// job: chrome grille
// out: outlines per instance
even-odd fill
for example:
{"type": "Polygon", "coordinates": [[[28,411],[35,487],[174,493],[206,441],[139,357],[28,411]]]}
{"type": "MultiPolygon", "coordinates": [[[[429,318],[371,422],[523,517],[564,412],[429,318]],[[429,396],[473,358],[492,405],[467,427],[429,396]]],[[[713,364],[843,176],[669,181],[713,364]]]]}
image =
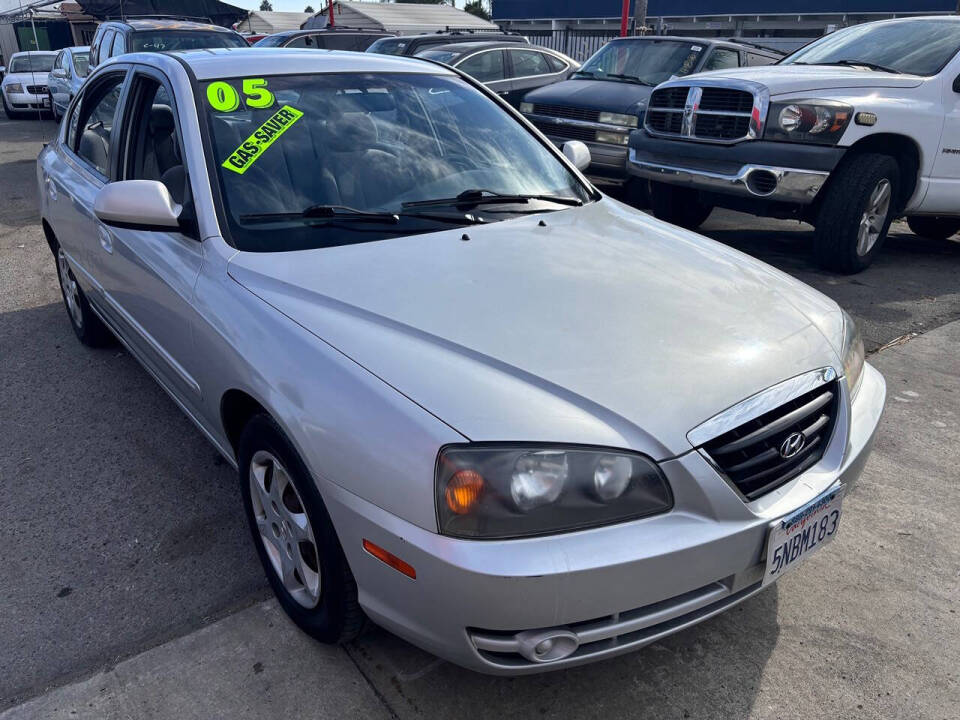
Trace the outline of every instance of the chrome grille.
{"type": "Polygon", "coordinates": [[[568,125],[545,123],[533,120],[534,125],[545,134],[556,137],[560,137],[592,142],[595,141],[596,131],[592,129],[573,125],[568,125]]]}
{"type": "Polygon", "coordinates": [[[547,104],[534,104],[534,114],[553,117],[593,122],[598,122],[600,111],[595,109],[571,107],[547,104]]]}
{"type": "Polygon", "coordinates": [[[26,91],[31,94],[37,95],[41,95],[47,93],[47,86],[43,85],[26,85],[26,91]]]}
{"type": "Polygon", "coordinates": [[[693,140],[727,143],[753,138],[759,127],[758,98],[751,90],[693,84],[673,86],[657,89],[652,93],[644,122],[645,128],[654,135],[664,135],[693,140]]]}
{"type": "Polygon", "coordinates": [[[703,448],[720,470],[736,487],[747,500],[753,500],[779,487],[812,467],[822,458],[834,428],[839,406],[838,381],[834,381],[806,393],[704,444],[703,448]],[[802,435],[802,442],[799,447],[786,445],[792,438],[795,442],[798,433],[802,435]]]}

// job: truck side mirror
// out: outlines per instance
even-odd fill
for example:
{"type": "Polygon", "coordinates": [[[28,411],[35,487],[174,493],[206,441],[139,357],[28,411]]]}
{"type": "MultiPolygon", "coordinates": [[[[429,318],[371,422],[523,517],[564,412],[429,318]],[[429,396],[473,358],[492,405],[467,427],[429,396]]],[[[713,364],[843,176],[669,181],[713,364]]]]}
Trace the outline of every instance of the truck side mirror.
{"type": "Polygon", "coordinates": [[[953,91],[957,93],[960,93],[960,75],[958,75],[954,80],[952,86],[953,91]]]}

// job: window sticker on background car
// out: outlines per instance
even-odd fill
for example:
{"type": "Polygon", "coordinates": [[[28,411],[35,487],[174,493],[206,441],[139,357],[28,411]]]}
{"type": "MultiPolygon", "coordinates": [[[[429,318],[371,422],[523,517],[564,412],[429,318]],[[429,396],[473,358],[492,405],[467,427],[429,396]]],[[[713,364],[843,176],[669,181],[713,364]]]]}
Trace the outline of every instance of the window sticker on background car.
{"type": "Polygon", "coordinates": [[[267,149],[290,127],[303,116],[302,112],[288,105],[285,105],[258,128],[222,163],[222,167],[240,174],[244,174],[260,156],[267,149]]]}
{"type": "MultiPolygon", "coordinates": [[[[207,99],[212,108],[220,112],[232,112],[238,109],[240,105],[240,95],[234,86],[224,81],[217,81],[210,84],[207,89],[207,99]]],[[[267,81],[262,78],[247,78],[242,80],[241,85],[246,108],[261,109],[272,107],[275,103],[275,97],[267,88],[267,81]]]]}

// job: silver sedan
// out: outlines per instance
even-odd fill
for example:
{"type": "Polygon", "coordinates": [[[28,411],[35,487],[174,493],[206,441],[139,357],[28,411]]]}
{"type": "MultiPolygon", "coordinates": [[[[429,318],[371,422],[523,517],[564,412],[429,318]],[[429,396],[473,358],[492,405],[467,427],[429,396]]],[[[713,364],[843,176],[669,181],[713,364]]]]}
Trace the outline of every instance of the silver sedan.
{"type": "MultiPolygon", "coordinates": [[[[520,674],[576,665],[633,650],[733,606],[825,549],[842,525],[842,502],[867,460],[885,398],[884,380],[865,360],[855,325],[832,300],[735,250],[641,214],[599,193],[580,173],[590,154],[579,142],[559,150],[488,90],[454,70],[420,60],[365,54],[245,49],[121,56],[97,68],[68,109],[58,137],[38,160],[42,220],[75,334],[87,346],[122,341],[238,472],[254,544],[280,603],[299,626],[322,641],[345,641],[362,631],[368,619],[451,661],[487,673],[520,674]]],[[[816,582],[830,577],[827,549],[816,582]]]]}

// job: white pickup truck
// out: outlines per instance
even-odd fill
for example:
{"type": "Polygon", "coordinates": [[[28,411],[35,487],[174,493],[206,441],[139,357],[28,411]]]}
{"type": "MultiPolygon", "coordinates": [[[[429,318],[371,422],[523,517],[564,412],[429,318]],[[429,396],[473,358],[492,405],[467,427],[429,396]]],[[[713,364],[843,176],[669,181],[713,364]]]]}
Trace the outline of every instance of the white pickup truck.
{"type": "Polygon", "coordinates": [[[657,217],[688,228],[699,227],[716,205],[760,215],[799,218],[815,225],[814,250],[817,261],[827,269],[853,274],[868,266],[881,248],[892,220],[905,215],[913,232],[924,237],[947,238],[960,229],[960,17],[944,16],[881,21],[850,27],[824,37],[771,66],[733,69],[695,75],[661,84],[652,93],[642,128],[630,135],[628,171],[651,180],[651,208],[657,217]]]}

